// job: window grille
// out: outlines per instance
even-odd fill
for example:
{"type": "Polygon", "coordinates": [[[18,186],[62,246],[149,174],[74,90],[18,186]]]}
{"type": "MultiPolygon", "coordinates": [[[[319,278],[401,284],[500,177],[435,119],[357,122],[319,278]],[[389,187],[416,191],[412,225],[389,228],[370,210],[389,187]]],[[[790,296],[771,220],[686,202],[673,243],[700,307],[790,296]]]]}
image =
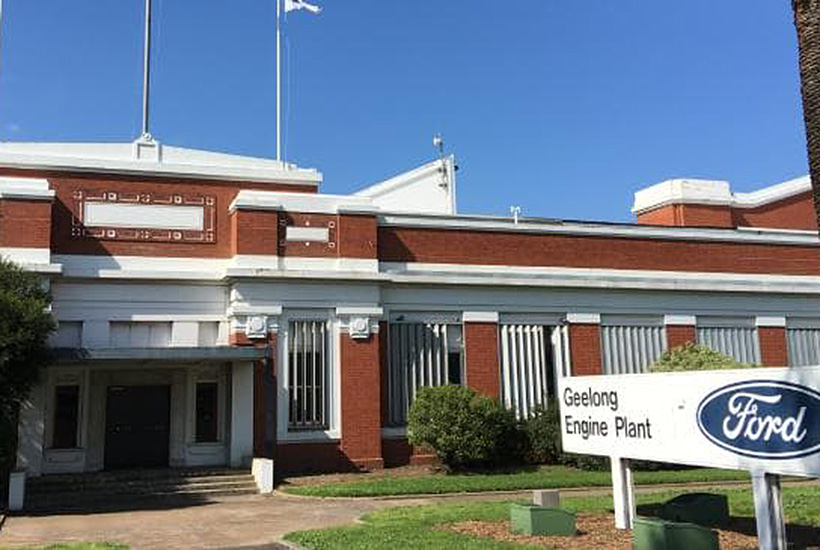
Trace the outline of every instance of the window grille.
{"type": "Polygon", "coordinates": [[[820,328],[789,328],[787,331],[787,339],[788,353],[790,366],[811,366],[820,365],[820,328]]]}
{"type": "Polygon", "coordinates": [[[549,359],[550,338],[550,327],[538,325],[506,324],[500,326],[502,385],[503,402],[506,407],[513,410],[519,418],[526,418],[536,406],[546,406],[549,396],[554,393],[554,381],[549,359]]]}
{"type": "Polygon", "coordinates": [[[760,352],[757,331],[754,326],[699,326],[697,330],[697,336],[699,344],[729,356],[740,362],[754,364],[760,364],[760,352]]]}
{"type": "Polygon", "coordinates": [[[601,326],[601,336],[603,363],[603,370],[605,374],[619,374],[642,373],[663,354],[666,349],[666,339],[664,326],[613,325],[615,326],[601,326]]]}
{"type": "Polygon", "coordinates": [[[329,430],[328,398],[329,358],[328,329],[326,321],[300,321],[289,322],[288,351],[288,386],[290,402],[289,430],[294,431],[317,430],[329,430]]]}
{"type": "Polygon", "coordinates": [[[397,427],[406,425],[408,411],[418,388],[425,386],[439,386],[462,383],[462,332],[460,326],[441,323],[391,323],[389,328],[390,338],[390,367],[388,371],[388,426],[397,427]]]}

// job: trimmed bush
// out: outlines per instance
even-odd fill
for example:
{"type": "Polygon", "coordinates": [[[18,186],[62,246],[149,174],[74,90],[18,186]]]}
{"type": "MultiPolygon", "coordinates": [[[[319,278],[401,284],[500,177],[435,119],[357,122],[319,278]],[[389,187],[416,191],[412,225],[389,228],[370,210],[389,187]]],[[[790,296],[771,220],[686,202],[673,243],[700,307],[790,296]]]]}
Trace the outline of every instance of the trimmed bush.
{"type": "Polygon", "coordinates": [[[511,459],[517,453],[519,437],[514,414],[500,406],[497,401],[479,394],[469,387],[451,385],[439,387],[424,387],[419,389],[411,406],[408,419],[408,437],[411,444],[431,448],[446,467],[453,468],[489,465],[511,459]]]}
{"type": "Polygon", "coordinates": [[[525,457],[528,462],[538,464],[559,464],[562,452],[561,441],[560,413],[558,403],[554,401],[549,403],[547,407],[539,406],[532,411],[529,418],[522,422],[522,430],[526,438],[526,448],[525,457]]]}
{"type": "Polygon", "coordinates": [[[650,372],[702,371],[707,370],[717,370],[751,368],[760,367],[757,365],[738,362],[732,358],[719,352],[710,349],[690,342],[683,346],[674,348],[665,352],[656,362],[649,367],[650,372]]]}

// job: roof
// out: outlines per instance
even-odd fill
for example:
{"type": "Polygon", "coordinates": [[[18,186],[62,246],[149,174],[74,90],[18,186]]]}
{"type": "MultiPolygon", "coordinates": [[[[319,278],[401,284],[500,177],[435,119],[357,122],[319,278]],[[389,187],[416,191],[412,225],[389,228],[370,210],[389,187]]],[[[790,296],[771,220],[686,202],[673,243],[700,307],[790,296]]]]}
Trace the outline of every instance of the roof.
{"type": "Polygon", "coordinates": [[[322,174],[316,170],[300,168],[295,165],[276,160],[164,145],[155,141],[138,140],[132,143],[70,143],[0,142],[0,167],[27,169],[119,174],[197,179],[232,180],[318,186],[322,180],[322,174]]]}

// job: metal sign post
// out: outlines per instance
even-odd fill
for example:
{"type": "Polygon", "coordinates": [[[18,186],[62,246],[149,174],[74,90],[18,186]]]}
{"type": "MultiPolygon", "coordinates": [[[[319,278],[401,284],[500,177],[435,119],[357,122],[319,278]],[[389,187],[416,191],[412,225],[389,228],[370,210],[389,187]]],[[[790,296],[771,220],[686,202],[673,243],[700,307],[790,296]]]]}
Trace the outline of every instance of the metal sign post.
{"type": "Polygon", "coordinates": [[[781,487],[780,476],[775,474],[769,474],[762,472],[752,472],[752,480],[758,537],[760,550],[786,550],[786,536],[782,505],[781,487]]]}

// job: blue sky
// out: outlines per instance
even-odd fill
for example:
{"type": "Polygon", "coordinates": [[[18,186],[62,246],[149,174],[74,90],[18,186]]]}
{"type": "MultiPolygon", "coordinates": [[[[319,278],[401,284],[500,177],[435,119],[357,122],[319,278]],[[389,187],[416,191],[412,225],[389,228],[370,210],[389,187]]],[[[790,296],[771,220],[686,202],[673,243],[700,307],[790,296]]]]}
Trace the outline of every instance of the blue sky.
{"type": "MultiPolygon", "coordinates": [[[[464,213],[507,214],[511,204],[522,205],[525,215],[576,219],[631,220],[630,207],[634,190],[670,177],[729,179],[736,191],[748,191],[807,172],[794,34],[789,1],[691,0],[684,2],[578,0],[314,0],[325,8],[319,17],[301,11],[289,18],[286,75],[286,159],[324,172],[324,192],[347,193],[434,158],[431,137],[440,131],[459,162],[459,209],[464,213]]],[[[4,0],[0,70],[0,139],[7,141],[131,141],[140,131],[142,0],[4,0]]],[[[163,143],[261,156],[275,155],[275,111],[274,0],[155,0],[152,133],[163,143]]]]}

